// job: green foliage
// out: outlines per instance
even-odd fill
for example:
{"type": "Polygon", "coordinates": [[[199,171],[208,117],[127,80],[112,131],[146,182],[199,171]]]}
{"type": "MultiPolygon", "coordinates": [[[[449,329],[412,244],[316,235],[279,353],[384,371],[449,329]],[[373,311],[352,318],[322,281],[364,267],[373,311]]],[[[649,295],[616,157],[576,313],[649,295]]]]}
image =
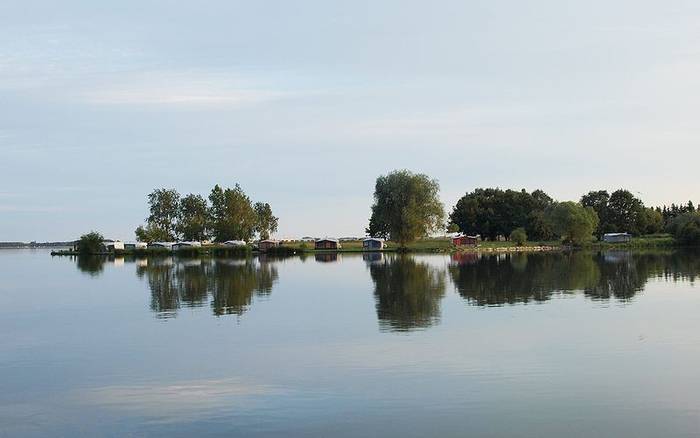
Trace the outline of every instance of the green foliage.
{"type": "Polygon", "coordinates": [[[224,189],[217,185],[213,189],[209,197],[210,202],[209,215],[211,223],[212,234],[215,240],[221,242],[229,240],[241,240],[248,241],[252,239],[255,233],[258,222],[258,218],[252,203],[250,199],[237,183],[233,189],[228,188],[224,189]]]}
{"type": "Polygon", "coordinates": [[[657,210],[650,208],[645,208],[641,217],[641,223],[640,225],[641,233],[646,235],[659,233],[663,231],[664,228],[663,223],[663,217],[661,212],[657,210]]]}
{"type": "Polygon", "coordinates": [[[541,190],[536,190],[531,193],[525,191],[505,190],[497,188],[477,188],[472,193],[467,193],[458,201],[450,215],[451,221],[459,226],[460,231],[471,234],[479,234],[494,241],[499,236],[508,236],[514,229],[522,227],[533,238],[539,240],[546,240],[552,237],[552,231],[544,217],[544,211],[554,203],[551,197],[541,190]]]}
{"type": "Polygon", "coordinates": [[[136,239],[141,242],[150,243],[160,241],[168,241],[170,240],[167,232],[154,224],[149,222],[144,226],[139,226],[135,231],[136,239]]]}
{"type": "Polygon", "coordinates": [[[402,247],[417,238],[427,236],[430,232],[443,228],[445,213],[438,196],[439,186],[438,181],[423,174],[415,174],[406,170],[399,170],[377,178],[374,195],[374,203],[372,207],[372,213],[369,223],[368,233],[373,236],[382,237],[389,236],[402,247]]]}
{"type": "Polygon", "coordinates": [[[183,240],[190,241],[200,241],[205,240],[208,236],[208,207],[206,199],[202,195],[189,194],[180,200],[180,208],[178,213],[176,229],[183,240]]]}
{"type": "Polygon", "coordinates": [[[166,235],[163,240],[172,241],[177,239],[177,232],[176,228],[180,205],[180,194],[174,189],[156,189],[148,195],[148,199],[150,215],[145,221],[154,228],[160,230],[166,235]]]}
{"type": "Polygon", "coordinates": [[[510,233],[510,240],[518,246],[523,246],[527,241],[527,234],[525,229],[521,227],[517,228],[510,233]]]}
{"type": "Polygon", "coordinates": [[[700,245],[700,214],[696,212],[689,212],[678,216],[672,220],[667,229],[676,239],[681,245],[691,245],[693,246],[700,245]]]}
{"type": "Polygon", "coordinates": [[[94,254],[102,251],[102,243],[104,239],[103,235],[95,231],[92,231],[88,233],[81,236],[77,242],[77,249],[80,254],[85,255],[94,254]]]}
{"type": "Polygon", "coordinates": [[[554,232],[561,237],[564,242],[579,245],[591,240],[592,235],[598,226],[598,215],[592,207],[584,207],[580,204],[571,201],[556,203],[548,212],[548,217],[554,232]]]}
{"type": "Polygon", "coordinates": [[[454,223],[449,223],[446,230],[449,233],[455,233],[459,232],[459,227],[458,225],[454,223]]]}
{"type": "Polygon", "coordinates": [[[585,207],[590,207],[595,210],[599,218],[599,224],[595,232],[599,237],[606,233],[617,232],[628,232],[635,235],[639,235],[647,232],[648,226],[651,230],[655,230],[656,218],[649,213],[642,202],[627,190],[620,189],[610,194],[604,190],[590,192],[581,198],[581,204],[585,207]]]}
{"type": "Polygon", "coordinates": [[[260,239],[269,239],[271,234],[277,231],[278,227],[278,218],[274,216],[271,208],[268,203],[256,202],[254,206],[254,209],[257,216],[257,221],[255,229],[258,234],[260,239]]]}

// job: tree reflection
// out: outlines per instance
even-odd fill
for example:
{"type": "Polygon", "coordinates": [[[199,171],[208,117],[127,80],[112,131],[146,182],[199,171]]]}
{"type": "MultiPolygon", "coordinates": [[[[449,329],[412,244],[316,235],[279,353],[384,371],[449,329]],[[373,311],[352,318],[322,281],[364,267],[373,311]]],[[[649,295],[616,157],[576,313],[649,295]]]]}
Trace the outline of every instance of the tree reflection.
{"type": "Polygon", "coordinates": [[[700,260],[696,254],[685,252],[647,252],[607,251],[603,252],[535,253],[528,254],[524,253],[492,255],[455,255],[449,268],[450,276],[459,294],[471,303],[477,305],[497,305],[547,301],[554,294],[568,293],[582,290],[587,297],[597,300],[616,299],[622,301],[629,301],[644,288],[649,279],[656,276],[675,277],[693,281],[700,270],[700,260]]]}
{"type": "Polygon", "coordinates": [[[271,294],[273,284],[278,278],[277,268],[272,264],[267,262],[256,263],[252,260],[247,260],[243,263],[235,263],[235,261],[218,261],[214,263],[212,295],[212,306],[214,314],[218,316],[228,314],[242,315],[249,308],[254,295],[263,296],[271,294]]]}
{"type": "Polygon", "coordinates": [[[107,256],[82,255],[80,256],[75,256],[76,265],[78,270],[91,276],[97,276],[101,274],[104,269],[104,265],[109,261],[107,256]]]}
{"type": "Polygon", "coordinates": [[[175,260],[171,258],[153,258],[142,264],[137,266],[137,275],[146,278],[151,294],[151,309],[160,317],[166,318],[174,316],[180,307],[202,307],[208,300],[215,316],[231,314],[241,315],[249,308],[254,296],[269,295],[278,276],[277,271],[273,264],[253,259],[236,260],[232,259],[203,260],[195,259],[175,260]]]}
{"type": "Polygon", "coordinates": [[[444,297],[446,283],[444,271],[404,255],[400,255],[373,262],[368,265],[371,277],[375,286],[374,292],[376,303],[376,310],[382,328],[394,331],[406,331],[419,328],[426,328],[438,322],[440,317],[440,300],[444,297]]]}
{"type": "Polygon", "coordinates": [[[459,294],[470,302],[477,305],[496,305],[546,301],[556,292],[582,289],[598,281],[599,272],[589,255],[577,252],[564,254],[523,253],[477,256],[466,263],[459,259],[453,259],[454,263],[449,268],[450,274],[459,294]]]}

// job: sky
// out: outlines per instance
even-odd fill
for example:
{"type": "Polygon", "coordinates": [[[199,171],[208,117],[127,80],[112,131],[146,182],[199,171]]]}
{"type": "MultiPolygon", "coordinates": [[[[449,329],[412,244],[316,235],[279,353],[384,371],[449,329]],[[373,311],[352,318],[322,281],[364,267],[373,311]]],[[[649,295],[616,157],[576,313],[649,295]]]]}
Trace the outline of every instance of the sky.
{"type": "Polygon", "coordinates": [[[0,240],[68,240],[94,229],[109,237],[129,240],[147,215],[146,195],[158,186],[207,195],[213,185],[241,185],[254,201],[269,202],[280,221],[278,237],[363,235],[369,216],[375,177],[397,169],[409,169],[438,179],[447,212],[461,195],[478,187],[543,189],[558,200],[576,200],[588,190],[628,188],[650,206],[700,200],[700,1],[439,0],[267,1],[208,1],[186,2],[135,0],[25,0],[0,2],[0,240]]]}

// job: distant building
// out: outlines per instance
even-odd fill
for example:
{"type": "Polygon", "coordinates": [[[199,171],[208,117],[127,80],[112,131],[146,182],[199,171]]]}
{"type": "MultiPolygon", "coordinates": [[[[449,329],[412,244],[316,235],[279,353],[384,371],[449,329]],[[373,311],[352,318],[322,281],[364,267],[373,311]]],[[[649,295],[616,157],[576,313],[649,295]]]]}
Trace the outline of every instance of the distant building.
{"type": "Polygon", "coordinates": [[[371,238],[367,238],[363,239],[363,250],[379,250],[384,249],[385,245],[385,243],[383,239],[375,238],[369,237],[371,238]]]}
{"type": "Polygon", "coordinates": [[[200,242],[194,241],[181,241],[183,242],[178,242],[172,245],[172,249],[175,250],[185,249],[190,248],[198,248],[202,246],[200,242]]]}
{"type": "Polygon", "coordinates": [[[628,233],[607,233],[603,235],[603,241],[607,243],[626,243],[631,241],[632,236],[628,233]]]}
{"type": "Polygon", "coordinates": [[[266,239],[258,242],[258,249],[261,251],[265,251],[271,248],[277,247],[280,246],[280,242],[278,240],[266,239]]]}
{"type": "Polygon", "coordinates": [[[452,238],[452,243],[456,246],[477,246],[481,238],[480,235],[471,236],[463,235],[452,238]]]}
{"type": "Polygon", "coordinates": [[[223,244],[227,246],[246,246],[246,242],[242,240],[229,240],[223,243],[223,244]]]}
{"type": "Polygon", "coordinates": [[[171,250],[174,244],[173,242],[153,242],[148,244],[148,248],[166,249],[171,250]]]}
{"type": "Polygon", "coordinates": [[[322,238],[324,239],[320,239],[315,242],[315,249],[319,250],[320,249],[339,249],[342,247],[341,246],[338,239],[330,238],[322,238]]]}
{"type": "Polygon", "coordinates": [[[125,248],[123,241],[118,240],[106,239],[102,241],[102,245],[105,250],[110,252],[118,250],[124,250],[125,248]]]}
{"type": "Polygon", "coordinates": [[[147,244],[144,242],[127,242],[129,243],[124,243],[124,248],[127,250],[147,249],[147,244]]]}

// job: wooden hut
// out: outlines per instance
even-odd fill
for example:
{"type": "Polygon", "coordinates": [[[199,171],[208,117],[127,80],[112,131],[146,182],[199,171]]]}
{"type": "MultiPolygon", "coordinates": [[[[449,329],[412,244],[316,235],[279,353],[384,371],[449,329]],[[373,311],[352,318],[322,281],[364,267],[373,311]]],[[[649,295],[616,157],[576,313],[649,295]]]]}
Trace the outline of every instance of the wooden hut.
{"type": "Polygon", "coordinates": [[[316,241],[315,244],[315,249],[320,250],[336,250],[341,248],[341,246],[338,239],[330,238],[324,238],[316,241]]]}
{"type": "Polygon", "coordinates": [[[280,246],[280,242],[278,240],[266,239],[258,242],[258,249],[261,251],[265,251],[271,248],[277,247],[280,246]]]}
{"type": "Polygon", "coordinates": [[[363,250],[380,250],[384,249],[385,245],[385,243],[383,239],[376,238],[370,237],[371,238],[367,238],[363,239],[363,250]]]}
{"type": "Polygon", "coordinates": [[[452,242],[455,246],[477,246],[480,240],[480,236],[478,235],[473,236],[463,235],[453,237],[452,242]]]}

